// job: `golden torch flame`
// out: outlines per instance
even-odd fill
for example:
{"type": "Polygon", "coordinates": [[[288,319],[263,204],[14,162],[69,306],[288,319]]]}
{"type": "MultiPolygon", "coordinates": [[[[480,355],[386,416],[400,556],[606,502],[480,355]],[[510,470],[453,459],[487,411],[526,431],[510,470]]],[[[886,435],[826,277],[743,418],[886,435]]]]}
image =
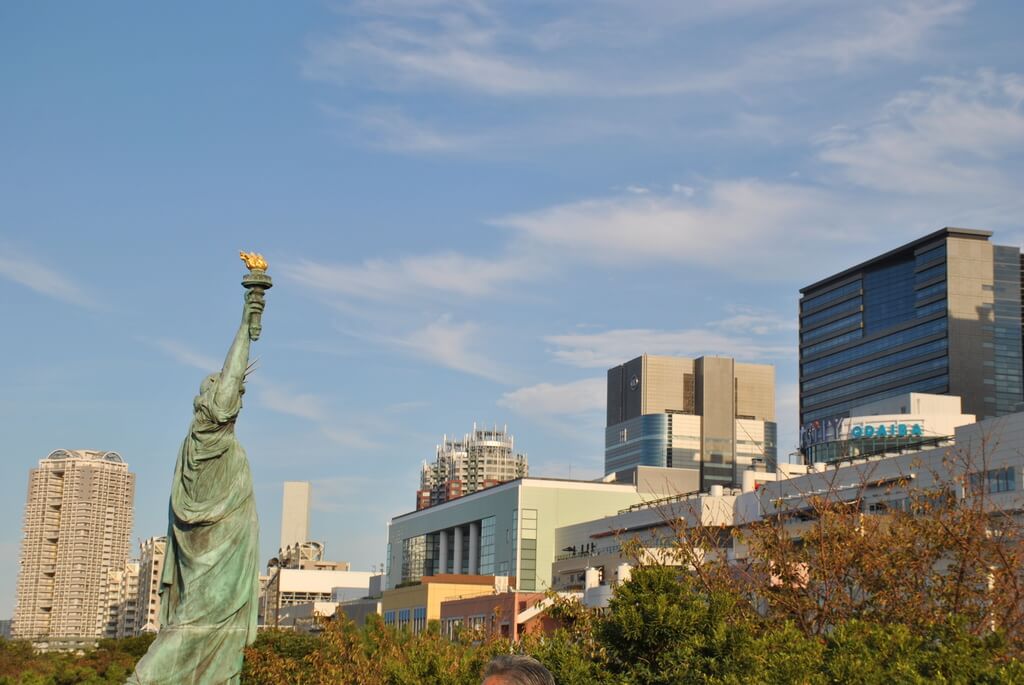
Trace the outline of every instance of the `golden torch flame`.
{"type": "Polygon", "coordinates": [[[266,261],[260,253],[247,253],[241,250],[239,254],[241,259],[246,265],[250,271],[255,270],[260,270],[265,271],[268,265],[266,261]]]}

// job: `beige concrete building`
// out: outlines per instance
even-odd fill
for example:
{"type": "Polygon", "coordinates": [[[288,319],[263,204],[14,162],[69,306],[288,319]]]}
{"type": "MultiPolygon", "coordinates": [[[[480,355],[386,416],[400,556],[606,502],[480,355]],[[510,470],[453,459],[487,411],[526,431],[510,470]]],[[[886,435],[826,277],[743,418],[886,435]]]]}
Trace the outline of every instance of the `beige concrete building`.
{"type": "Polygon", "coordinates": [[[425,576],[420,581],[410,585],[385,591],[380,602],[385,624],[417,633],[425,629],[429,620],[440,620],[442,603],[450,600],[508,592],[508,577],[459,574],[441,574],[433,576],[425,576]]]}
{"type": "Polygon", "coordinates": [[[135,561],[128,561],[122,569],[109,571],[107,587],[108,621],[104,636],[108,638],[122,638],[134,636],[135,632],[137,613],[139,574],[139,564],[135,561]]]}
{"type": "Polygon", "coordinates": [[[133,516],[134,477],[119,454],[112,452],[61,449],[53,452],[31,469],[25,515],[13,630],[15,638],[29,639],[45,647],[65,646],[95,640],[105,634],[109,618],[110,572],[123,570],[128,559],[133,516]]]}
{"type": "Polygon", "coordinates": [[[136,604],[137,610],[135,634],[156,633],[160,628],[160,610],[161,600],[160,595],[161,579],[166,550],[167,537],[163,536],[148,538],[140,544],[139,571],[139,580],[136,604]]]}
{"type": "Polygon", "coordinates": [[[686,491],[706,490],[713,485],[738,486],[744,470],[751,467],[773,469],[777,460],[774,367],[769,365],[738,363],[732,358],[707,356],[694,359],[646,354],[608,371],[605,474],[621,472],[640,466],[665,467],[684,470],[690,475],[686,491]]]}
{"type": "Polygon", "coordinates": [[[310,508],[311,500],[311,483],[288,481],[283,483],[283,496],[281,522],[280,549],[284,550],[292,546],[301,544],[310,540],[309,533],[310,508]]]}

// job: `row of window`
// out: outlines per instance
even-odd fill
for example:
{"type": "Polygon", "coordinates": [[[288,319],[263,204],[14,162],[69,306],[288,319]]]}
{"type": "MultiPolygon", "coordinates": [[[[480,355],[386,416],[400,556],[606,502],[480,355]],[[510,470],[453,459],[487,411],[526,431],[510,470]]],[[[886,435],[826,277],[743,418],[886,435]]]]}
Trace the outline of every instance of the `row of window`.
{"type": "MultiPolygon", "coordinates": [[[[874,354],[893,347],[946,331],[947,322],[945,316],[934,320],[869,341],[855,347],[832,354],[803,364],[803,373],[807,375],[874,354]]],[[[805,349],[804,356],[810,352],[805,349]]]]}
{"type": "Polygon", "coordinates": [[[807,347],[803,349],[803,354],[810,355],[822,352],[863,337],[863,330],[859,328],[807,347]]]}
{"type": "Polygon", "coordinates": [[[853,398],[808,412],[803,414],[802,423],[805,423],[828,416],[833,416],[849,410],[852,407],[907,392],[920,392],[924,393],[931,392],[941,393],[946,391],[949,382],[948,375],[944,375],[922,381],[917,381],[881,392],[853,398]]]}
{"type": "Polygon", "coordinates": [[[991,494],[1012,491],[1016,490],[1016,480],[1014,467],[1006,467],[969,474],[968,479],[968,485],[971,492],[977,494],[991,494]]]}
{"type": "Polygon", "coordinates": [[[948,340],[940,339],[859,364],[806,381],[802,384],[802,388],[805,392],[851,378],[865,376],[875,371],[924,356],[944,353],[948,347],[948,340]]]}
{"type": "Polygon", "coordinates": [[[803,298],[800,303],[801,307],[801,311],[807,311],[836,300],[848,295],[859,293],[861,288],[861,282],[857,280],[824,293],[807,298],[803,298]]]}
{"type": "Polygon", "coordinates": [[[888,328],[896,324],[913,318],[914,304],[913,286],[914,282],[914,263],[911,259],[882,265],[876,265],[864,274],[864,326],[869,335],[888,328]]]}
{"type": "Polygon", "coordinates": [[[915,263],[918,265],[926,264],[931,261],[945,256],[946,247],[945,242],[935,247],[920,253],[915,256],[915,263]]]}
{"type": "Polygon", "coordinates": [[[915,273],[914,275],[915,283],[924,283],[938,277],[942,277],[946,275],[946,265],[944,262],[915,273]]]}
{"type": "Polygon", "coordinates": [[[928,299],[933,296],[941,294],[945,294],[947,285],[945,281],[942,281],[921,289],[915,292],[916,300],[921,301],[928,299]]]}
{"type": "Polygon", "coordinates": [[[915,308],[915,318],[923,318],[939,312],[943,312],[946,311],[947,303],[946,299],[944,298],[934,302],[915,308]]]}
{"type": "Polygon", "coordinates": [[[819,323],[841,314],[852,312],[861,310],[862,298],[858,297],[845,301],[822,310],[801,319],[801,326],[805,328],[811,327],[819,323]]]}
{"type": "Polygon", "coordinates": [[[879,376],[848,384],[838,388],[804,397],[804,402],[806,406],[851,394],[855,394],[860,391],[880,384],[910,377],[932,371],[947,370],[947,360],[944,356],[900,369],[879,376]]]}
{"type": "Polygon", "coordinates": [[[807,343],[825,337],[831,333],[860,323],[861,315],[859,311],[851,315],[837,320],[822,326],[803,333],[802,342],[807,343]]]}

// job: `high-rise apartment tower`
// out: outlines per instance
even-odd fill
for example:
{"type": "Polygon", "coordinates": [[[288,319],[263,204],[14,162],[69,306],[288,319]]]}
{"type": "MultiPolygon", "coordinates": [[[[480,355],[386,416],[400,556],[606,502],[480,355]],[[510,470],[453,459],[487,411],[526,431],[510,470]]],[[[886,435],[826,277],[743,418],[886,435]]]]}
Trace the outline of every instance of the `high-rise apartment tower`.
{"type": "Polygon", "coordinates": [[[908,392],[959,395],[964,412],[980,419],[1016,412],[1022,399],[1021,255],[1019,248],[992,245],[989,231],[947,227],[803,288],[800,301],[800,418],[805,428],[822,421],[848,416],[852,407],[908,392]]]}
{"type": "Polygon", "coordinates": [[[738,486],[742,484],[742,471],[752,466],[774,469],[777,461],[774,385],[774,367],[769,365],[738,363],[732,358],[706,356],[694,359],[646,354],[608,371],[605,470],[606,474],[624,471],[637,466],[665,467],[688,470],[692,475],[685,487],[705,491],[713,485],[738,486]]]}
{"type": "Polygon", "coordinates": [[[442,503],[484,488],[528,475],[528,464],[526,455],[516,453],[514,449],[514,437],[508,433],[506,426],[499,430],[496,426],[490,429],[480,428],[474,423],[472,432],[464,436],[462,440],[449,439],[446,435],[436,449],[436,461],[432,464],[424,463],[421,472],[421,485],[417,495],[417,510],[442,503]]]}
{"type": "Polygon", "coordinates": [[[167,539],[164,535],[143,540],[140,545],[139,568],[139,578],[137,592],[135,634],[156,633],[160,628],[160,590],[167,539]]]}
{"type": "Polygon", "coordinates": [[[109,617],[111,571],[123,571],[127,562],[132,525],[135,476],[117,452],[70,450],[60,449],[40,460],[38,468],[31,469],[25,515],[13,630],[14,637],[50,644],[65,642],[69,644],[103,637],[109,617]]]}

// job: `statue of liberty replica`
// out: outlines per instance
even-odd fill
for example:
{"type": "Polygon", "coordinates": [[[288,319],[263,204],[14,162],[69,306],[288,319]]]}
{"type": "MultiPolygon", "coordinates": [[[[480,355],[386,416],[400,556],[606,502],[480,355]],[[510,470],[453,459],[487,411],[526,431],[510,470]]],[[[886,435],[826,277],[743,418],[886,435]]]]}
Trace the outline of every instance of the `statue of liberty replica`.
{"type": "Polygon", "coordinates": [[[234,338],[221,371],[205,377],[193,402],[194,416],[177,458],[170,495],[168,542],[161,581],[161,630],[127,682],[134,685],[215,685],[240,683],[244,648],[256,638],[258,602],[258,522],[251,475],[246,455],[235,435],[235,423],[242,407],[245,377],[249,367],[250,342],[259,339],[265,292],[272,284],[261,255],[241,253],[249,271],[242,283],[247,289],[241,324],[234,338]]]}

